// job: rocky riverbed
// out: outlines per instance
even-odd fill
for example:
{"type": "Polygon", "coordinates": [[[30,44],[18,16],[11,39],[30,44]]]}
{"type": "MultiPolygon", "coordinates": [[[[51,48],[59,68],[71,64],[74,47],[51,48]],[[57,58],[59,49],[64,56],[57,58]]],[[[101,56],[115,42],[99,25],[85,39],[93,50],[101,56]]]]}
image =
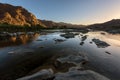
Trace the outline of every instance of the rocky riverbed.
{"type": "Polygon", "coordinates": [[[120,58],[119,51],[120,53],[120,41],[119,34],[111,34],[104,32],[92,32],[84,33],[77,31],[67,30],[69,31],[60,30],[54,31],[56,30],[44,30],[37,34],[30,32],[26,34],[22,34],[18,36],[11,36],[10,39],[6,40],[1,40],[0,43],[1,43],[0,48],[0,80],[52,80],[102,80],[119,80],[120,78],[119,74],[120,74],[119,64],[120,64],[119,60],[120,58]]]}
{"type": "Polygon", "coordinates": [[[69,69],[67,72],[61,73],[62,72],[54,73],[55,72],[51,69],[44,69],[38,72],[31,75],[26,76],[18,79],[16,80],[111,80],[106,77],[98,73],[91,70],[87,70],[82,66],[89,61],[88,60],[86,57],[86,56],[79,54],[81,55],[70,55],[65,57],[59,58],[57,60],[58,63],[55,63],[55,65],[59,66],[57,67],[64,66],[64,68],[69,68],[69,69]],[[70,66],[68,67],[69,64],[77,65],[74,67],[70,66]]]}

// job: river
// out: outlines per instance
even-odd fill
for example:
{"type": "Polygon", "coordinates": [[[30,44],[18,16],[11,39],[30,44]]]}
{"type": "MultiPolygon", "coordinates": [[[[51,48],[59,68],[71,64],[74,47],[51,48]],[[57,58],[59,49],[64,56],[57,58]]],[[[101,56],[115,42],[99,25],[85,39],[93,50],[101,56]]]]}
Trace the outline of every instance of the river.
{"type": "Polygon", "coordinates": [[[72,31],[68,31],[54,30],[45,30],[39,33],[40,34],[37,33],[33,35],[21,35],[17,37],[11,37],[10,39],[2,40],[0,42],[0,80],[13,80],[21,77],[27,75],[25,74],[30,74],[35,71],[46,68],[54,68],[52,69],[56,72],[64,72],[64,70],[56,70],[52,64],[54,63],[55,59],[62,55],[78,54],[81,53],[85,55],[88,59],[88,62],[85,66],[84,64],[85,69],[89,69],[97,72],[107,77],[112,80],[120,80],[120,34],[111,34],[104,32],[101,31],[97,32],[92,32],[84,33],[72,31]]]}

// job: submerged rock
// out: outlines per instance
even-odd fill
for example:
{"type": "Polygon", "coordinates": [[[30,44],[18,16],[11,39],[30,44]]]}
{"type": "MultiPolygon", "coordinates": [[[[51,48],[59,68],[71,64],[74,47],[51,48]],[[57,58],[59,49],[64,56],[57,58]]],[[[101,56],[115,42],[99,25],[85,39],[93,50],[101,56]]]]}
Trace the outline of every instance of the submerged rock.
{"type": "Polygon", "coordinates": [[[82,63],[89,60],[86,59],[88,58],[82,57],[84,56],[74,55],[69,55],[69,56],[61,58],[59,58],[56,60],[62,63],[72,63],[76,65],[80,65],[82,63]]]}
{"type": "Polygon", "coordinates": [[[17,79],[18,80],[54,80],[52,79],[53,77],[53,70],[51,69],[44,69],[40,71],[32,75],[31,75],[17,79]]]}
{"type": "Polygon", "coordinates": [[[95,72],[90,70],[85,70],[83,71],[75,69],[73,70],[71,70],[65,73],[58,73],[55,75],[55,79],[53,80],[111,80],[95,72]]]}
{"type": "Polygon", "coordinates": [[[65,39],[55,39],[53,40],[57,43],[60,43],[66,41],[65,39]]]}
{"type": "Polygon", "coordinates": [[[38,41],[44,41],[40,39],[37,39],[39,40],[35,40],[38,41]]]}
{"type": "Polygon", "coordinates": [[[79,34],[73,33],[67,32],[69,33],[62,34],[59,36],[66,38],[66,39],[73,38],[77,35],[79,34]]]}
{"type": "Polygon", "coordinates": [[[91,44],[94,42],[89,42],[91,44]]]}
{"type": "Polygon", "coordinates": [[[62,42],[66,40],[60,39],[55,39],[56,42],[62,42]]]}
{"type": "Polygon", "coordinates": [[[33,53],[35,51],[31,49],[15,49],[17,50],[9,51],[8,54],[15,54],[28,53],[33,53]]]}
{"type": "Polygon", "coordinates": [[[87,57],[82,55],[81,53],[81,55],[75,54],[77,55],[74,54],[72,55],[68,55],[63,57],[57,58],[55,62],[54,63],[54,67],[59,70],[66,71],[67,69],[67,72],[69,68],[77,66],[80,70],[83,66],[83,65],[87,63],[88,61],[87,57]]]}
{"type": "Polygon", "coordinates": [[[92,39],[92,41],[96,44],[98,48],[105,48],[111,45],[109,45],[109,44],[105,42],[98,39],[92,39]]]}
{"type": "Polygon", "coordinates": [[[111,53],[107,51],[104,52],[108,54],[111,55],[111,53]]]}
{"type": "Polygon", "coordinates": [[[84,42],[80,42],[80,45],[83,46],[84,44],[84,42]]]}
{"type": "Polygon", "coordinates": [[[81,40],[82,42],[86,40],[87,39],[87,35],[86,35],[84,36],[83,36],[81,40]]]}

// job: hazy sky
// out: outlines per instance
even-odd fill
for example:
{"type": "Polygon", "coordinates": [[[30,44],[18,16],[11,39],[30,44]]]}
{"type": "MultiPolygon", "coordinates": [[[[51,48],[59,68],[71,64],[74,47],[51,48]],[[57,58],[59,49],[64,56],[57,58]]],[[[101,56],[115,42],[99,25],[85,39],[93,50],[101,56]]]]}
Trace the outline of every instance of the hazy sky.
{"type": "Polygon", "coordinates": [[[31,12],[37,16],[35,17],[42,19],[51,20],[59,22],[65,22],[77,24],[91,24],[96,23],[103,22],[113,19],[120,18],[120,0],[0,0],[0,2],[5,3],[14,4],[12,5],[22,6],[27,9],[31,12]]]}

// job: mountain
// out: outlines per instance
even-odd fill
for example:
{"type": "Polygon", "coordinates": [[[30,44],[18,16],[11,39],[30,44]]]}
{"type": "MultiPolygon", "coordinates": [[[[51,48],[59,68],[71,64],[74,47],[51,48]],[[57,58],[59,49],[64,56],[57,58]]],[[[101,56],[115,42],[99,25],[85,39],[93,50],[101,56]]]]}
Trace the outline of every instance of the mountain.
{"type": "Polygon", "coordinates": [[[15,6],[8,4],[4,4],[0,3],[0,24],[8,24],[12,25],[27,26],[44,26],[45,28],[45,25],[36,18],[35,15],[34,15],[22,7],[20,6],[15,6]]]}
{"type": "Polygon", "coordinates": [[[112,20],[111,20],[107,22],[99,24],[95,24],[87,26],[89,28],[97,30],[115,30],[120,29],[120,19],[114,19],[112,20]]]}
{"type": "Polygon", "coordinates": [[[77,28],[86,27],[83,25],[79,25],[67,23],[61,22],[57,22],[45,20],[41,20],[42,23],[46,25],[44,26],[47,26],[47,28],[77,28]]]}

